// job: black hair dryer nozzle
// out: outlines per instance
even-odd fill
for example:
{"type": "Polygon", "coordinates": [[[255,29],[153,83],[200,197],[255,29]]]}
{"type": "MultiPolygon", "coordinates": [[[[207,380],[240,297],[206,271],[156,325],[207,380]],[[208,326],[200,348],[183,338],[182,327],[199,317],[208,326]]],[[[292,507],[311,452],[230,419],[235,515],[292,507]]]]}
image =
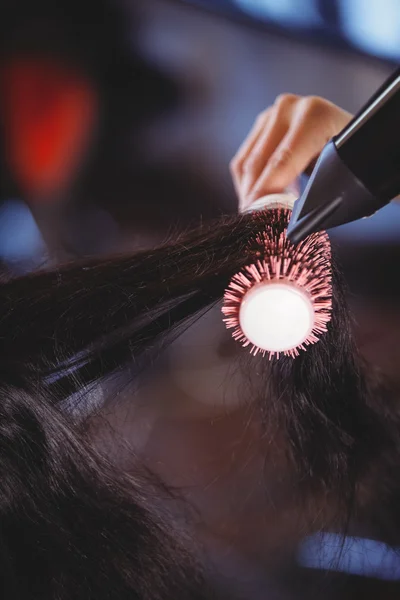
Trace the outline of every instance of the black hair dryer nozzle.
{"type": "Polygon", "coordinates": [[[400,69],[398,69],[370,99],[364,107],[339,135],[335,137],[325,146],[303,193],[295,205],[287,232],[288,237],[295,245],[314,232],[338,226],[373,214],[388,203],[400,193],[400,69]]]}

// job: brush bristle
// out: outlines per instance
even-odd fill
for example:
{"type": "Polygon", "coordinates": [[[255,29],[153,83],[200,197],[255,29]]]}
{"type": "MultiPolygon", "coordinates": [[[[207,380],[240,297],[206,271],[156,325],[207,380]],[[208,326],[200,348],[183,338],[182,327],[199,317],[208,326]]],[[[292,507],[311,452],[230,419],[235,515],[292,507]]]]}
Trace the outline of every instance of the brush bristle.
{"type": "Polygon", "coordinates": [[[281,352],[294,358],[309,345],[317,342],[322,334],[327,331],[327,325],[331,318],[332,299],[331,276],[331,252],[329,238],[325,232],[310,235],[307,239],[295,246],[286,238],[286,230],[291,214],[289,210],[268,210],[253,216],[261,219],[262,231],[249,243],[249,263],[232,278],[225,292],[222,310],[227,328],[233,328],[233,338],[241,342],[243,346],[251,346],[250,352],[254,355],[259,353],[266,354],[271,358],[275,356],[279,357],[280,352],[261,348],[253,344],[244,333],[241,327],[239,317],[241,305],[246,294],[256,285],[266,282],[287,282],[306,292],[313,305],[314,313],[314,322],[312,330],[304,341],[299,345],[281,352]]]}

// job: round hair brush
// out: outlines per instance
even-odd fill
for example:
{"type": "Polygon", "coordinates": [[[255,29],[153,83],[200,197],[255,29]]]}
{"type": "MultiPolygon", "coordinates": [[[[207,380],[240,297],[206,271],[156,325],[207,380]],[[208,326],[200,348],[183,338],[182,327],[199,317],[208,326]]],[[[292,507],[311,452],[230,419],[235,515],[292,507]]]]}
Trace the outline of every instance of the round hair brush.
{"type": "Polygon", "coordinates": [[[286,233],[293,201],[290,195],[273,195],[259,200],[252,208],[254,219],[260,219],[260,232],[248,244],[249,263],[232,278],[225,292],[222,310],[227,328],[234,328],[233,337],[245,346],[250,346],[252,355],[260,353],[271,357],[282,354],[295,357],[309,345],[317,342],[322,334],[327,331],[327,325],[330,320],[332,304],[330,243],[326,232],[314,233],[295,247],[287,238],[286,233]]]}

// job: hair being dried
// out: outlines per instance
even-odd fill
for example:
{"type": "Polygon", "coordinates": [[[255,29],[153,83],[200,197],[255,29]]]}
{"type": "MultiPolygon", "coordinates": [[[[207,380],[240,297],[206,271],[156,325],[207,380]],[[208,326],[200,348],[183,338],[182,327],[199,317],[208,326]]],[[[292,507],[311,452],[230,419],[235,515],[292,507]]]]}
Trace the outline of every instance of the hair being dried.
{"type": "MultiPolygon", "coordinates": [[[[154,508],[144,480],[117,470],[93,450],[83,424],[65,411],[65,401],[88,385],[99,386],[108,375],[128,368],[136,378],[177,333],[179,325],[187,325],[220,299],[230,279],[248,263],[247,243],[263,233],[270,217],[265,213],[228,219],[190,233],[153,251],[101,261],[87,261],[9,281],[0,287],[0,552],[2,560],[0,587],[4,600],[133,599],[210,598],[189,548],[185,547],[172,523],[154,508]]],[[[373,517],[378,534],[387,539],[398,534],[397,505],[400,493],[397,472],[399,463],[398,416],[389,397],[369,374],[355,348],[341,280],[334,267],[332,319],[320,341],[294,360],[285,356],[271,361],[249,355],[246,360],[250,400],[258,405],[268,431],[278,429],[292,473],[293,489],[304,498],[329,499],[342,527],[355,513],[373,517]],[[383,507],[377,510],[378,493],[383,507]]]]}

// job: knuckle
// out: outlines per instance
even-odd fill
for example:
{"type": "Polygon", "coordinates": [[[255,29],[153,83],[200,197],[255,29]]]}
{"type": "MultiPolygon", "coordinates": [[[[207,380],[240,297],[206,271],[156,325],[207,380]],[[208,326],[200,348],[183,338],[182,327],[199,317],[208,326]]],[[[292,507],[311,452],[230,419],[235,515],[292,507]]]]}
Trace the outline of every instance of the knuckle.
{"type": "Polygon", "coordinates": [[[265,117],[265,112],[267,111],[263,111],[257,115],[255,122],[256,124],[260,124],[263,120],[265,117]]]}
{"type": "Polygon", "coordinates": [[[251,176],[251,175],[255,174],[258,168],[259,163],[259,159],[256,157],[252,157],[246,161],[243,166],[243,169],[246,174],[251,176]]]}
{"type": "Polygon", "coordinates": [[[255,126],[259,126],[263,124],[267,117],[269,113],[269,109],[267,109],[258,114],[258,115],[255,120],[255,126]]]}
{"type": "Polygon", "coordinates": [[[292,105],[294,101],[298,98],[296,95],[287,93],[283,93],[285,94],[281,94],[276,98],[275,103],[275,104],[278,109],[285,109],[292,105]]]}
{"type": "Polygon", "coordinates": [[[240,159],[236,156],[230,161],[229,166],[229,168],[231,172],[231,173],[236,174],[240,168],[241,163],[240,159]]]}
{"type": "Polygon", "coordinates": [[[328,103],[326,100],[318,96],[309,96],[304,98],[304,111],[308,116],[317,117],[323,114],[327,114],[328,103]]]}

